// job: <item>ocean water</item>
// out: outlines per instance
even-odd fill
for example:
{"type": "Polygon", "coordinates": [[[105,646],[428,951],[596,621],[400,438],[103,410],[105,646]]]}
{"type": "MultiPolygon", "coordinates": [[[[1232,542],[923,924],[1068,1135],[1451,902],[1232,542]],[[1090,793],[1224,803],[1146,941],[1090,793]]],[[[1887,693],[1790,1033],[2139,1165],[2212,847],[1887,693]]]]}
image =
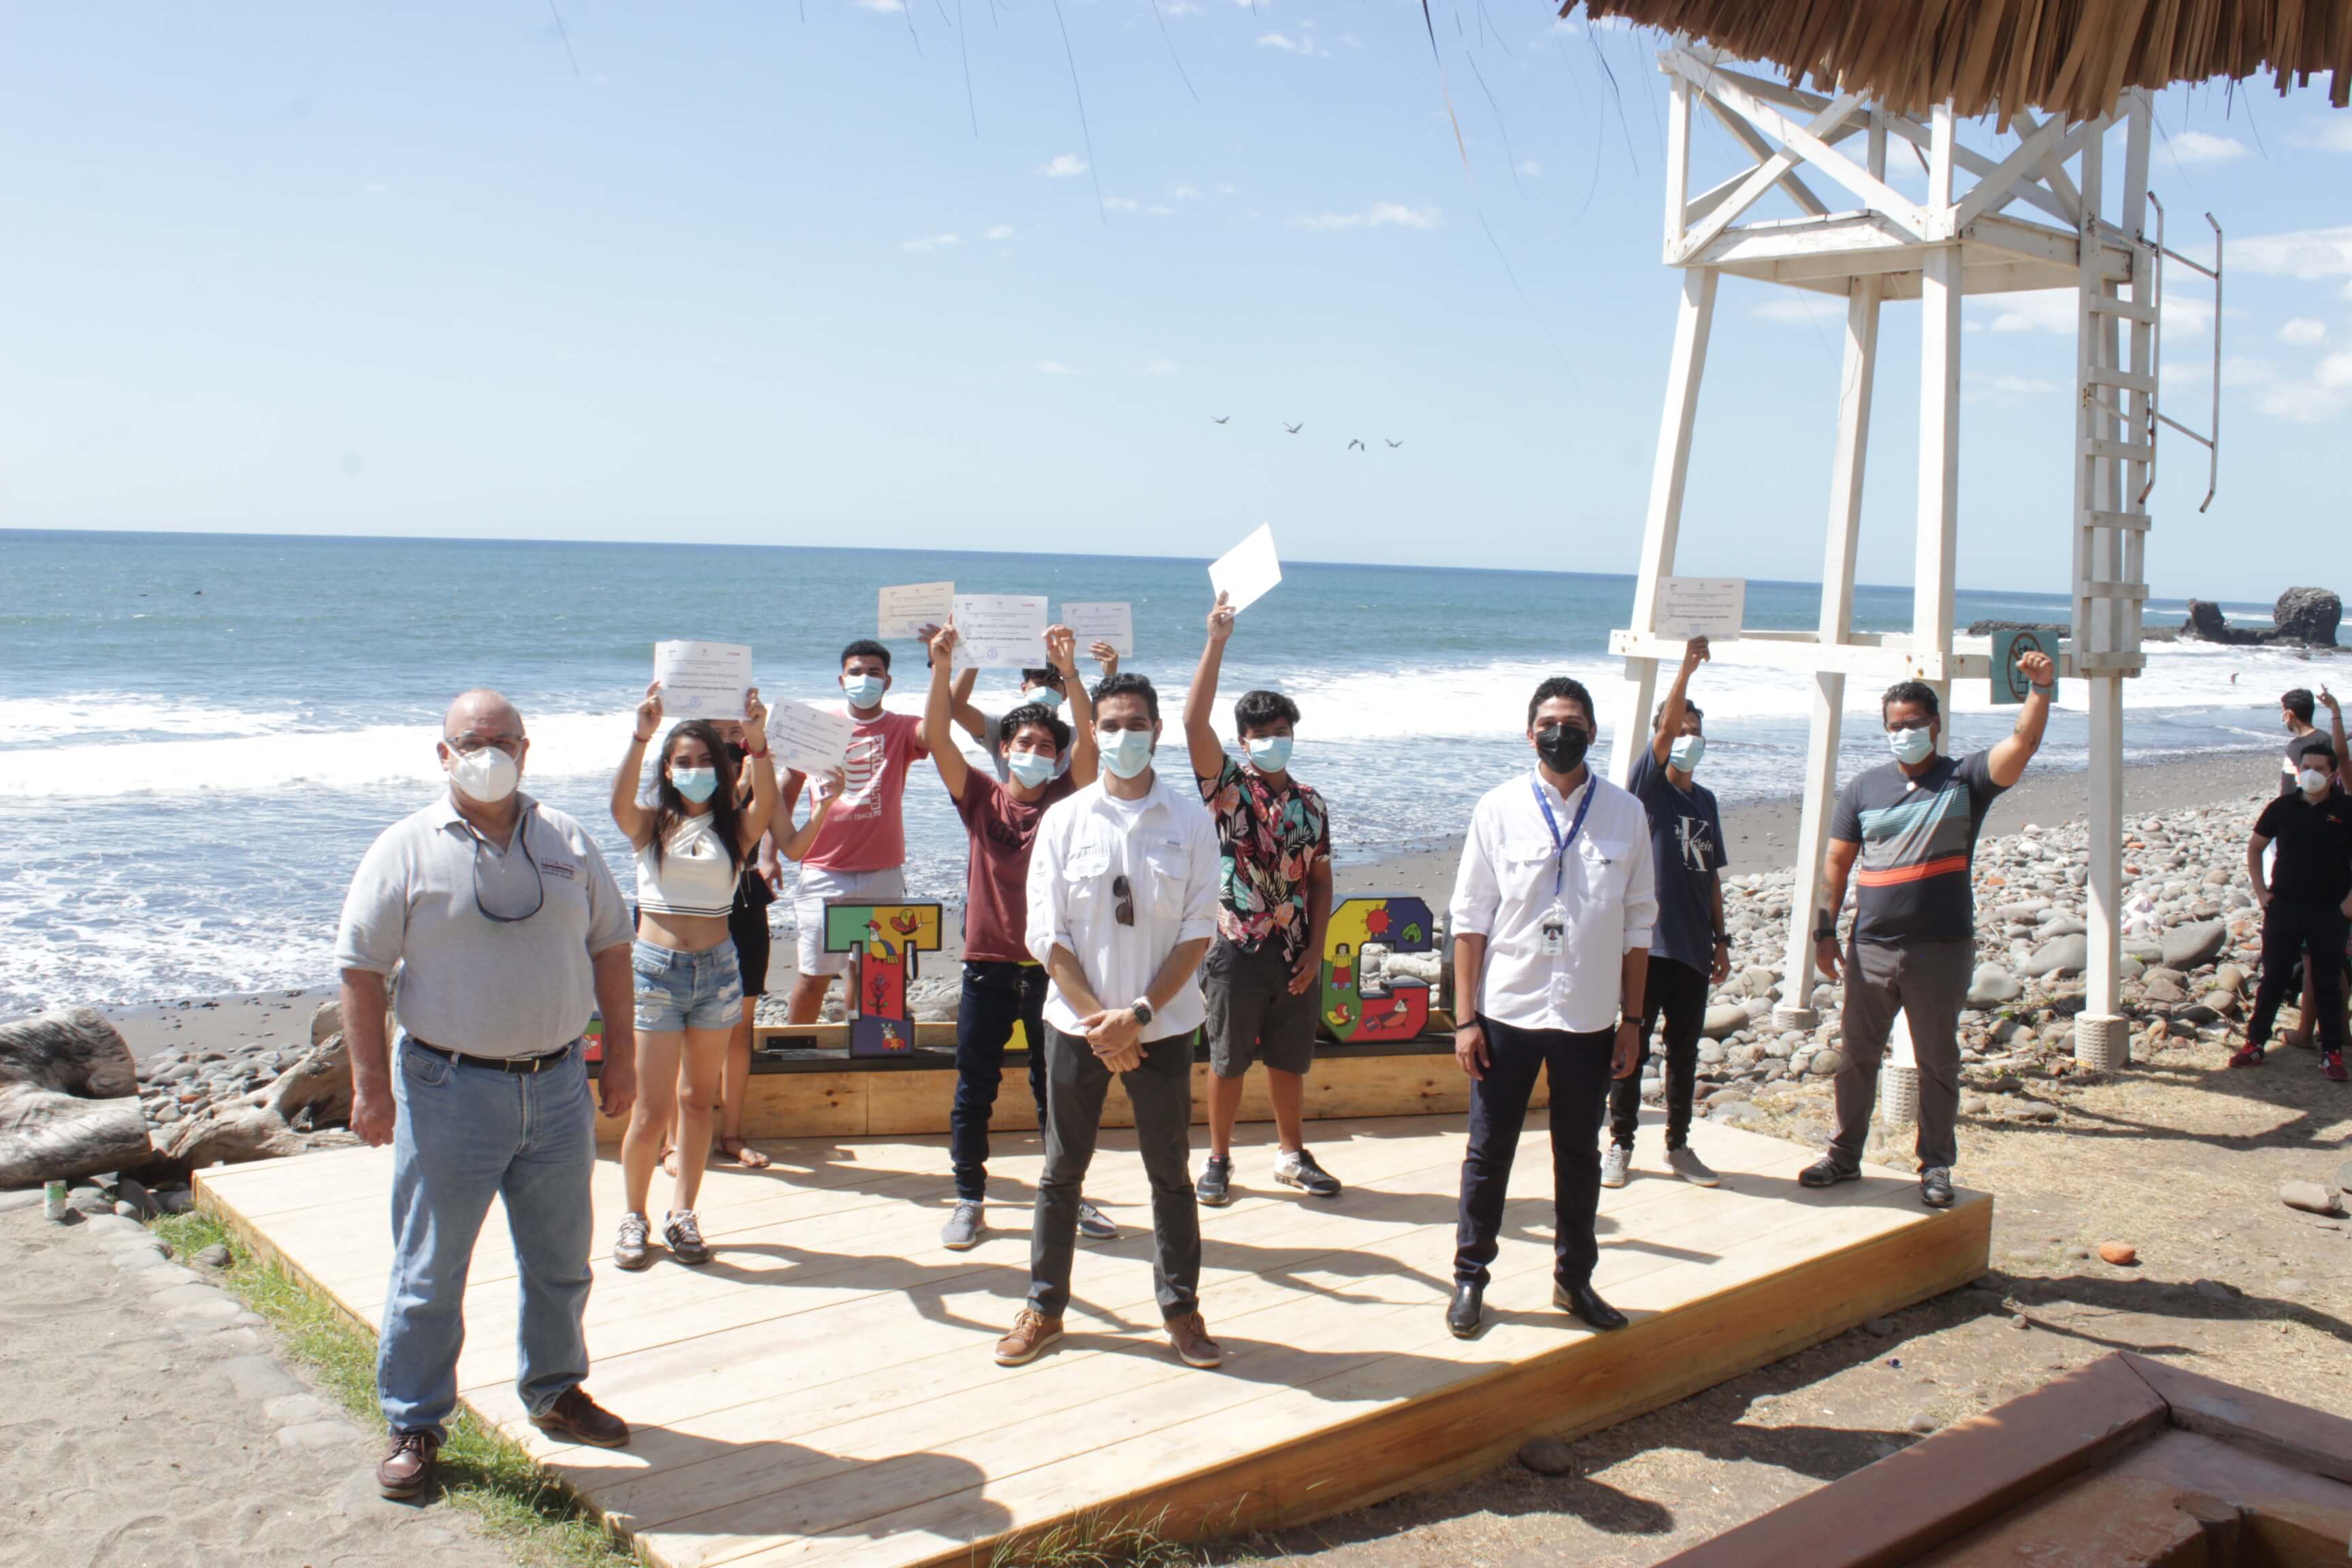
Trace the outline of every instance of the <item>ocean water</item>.
{"type": "MultiPolygon", "coordinates": [[[[839,647],[871,631],[880,585],[953,578],[961,589],[1134,603],[1139,668],[1159,683],[1171,729],[1196,659],[1210,596],[1201,560],[779,548],[0,531],[0,1017],[63,1003],[120,1004],[330,982],[332,928],[350,871],[374,834],[439,788],[433,747],[448,698],[467,686],[495,685],[519,703],[533,736],[527,788],[592,825],[628,887],[626,851],[603,805],[659,638],[748,642],[768,699],[835,695],[839,647]]],[[[1218,727],[1229,734],[1230,698],[1261,683],[1289,691],[1304,710],[1296,769],[1329,796],[1342,867],[1441,841],[1460,827],[1476,794],[1524,762],[1524,703],[1536,680],[1568,672],[1593,688],[1605,731],[1622,718],[1622,687],[1605,639],[1629,615],[1628,576],[1290,563],[1280,589],[1242,616],[1225,666],[1218,727]]],[[[2326,677],[2293,654],[2193,646],[2159,647],[2129,693],[2128,746],[2135,757],[2262,748],[2273,743],[2277,691],[2326,677]]],[[[1698,678],[1711,744],[1702,775],[1729,805],[1795,793],[1810,689],[1799,678],[1721,666],[1698,678]]],[[[960,895],[963,836],[935,775],[925,769],[908,787],[909,883],[919,896],[960,895]]],[[[1750,625],[1796,627],[1815,621],[1817,587],[1757,582],[1748,591],[1750,625]]],[[[1961,593],[1958,618],[2065,619],[2058,595],[1961,593]]],[[[1958,745],[1995,740],[2011,721],[1979,686],[1955,693],[1958,745]]],[[[2040,767],[2082,768],[2085,725],[2078,701],[2055,716],[2040,767]]],[[[1866,630],[1907,624],[1907,589],[1862,590],[1856,617],[1866,630]]],[[[1842,771],[1880,760],[1864,690],[1842,771]]],[[[924,670],[910,642],[891,706],[919,709],[924,670]]],[[[987,671],[977,700],[999,710],[1018,679],[987,671]]],[[[2183,606],[2151,604],[2151,624],[2179,616],[2183,606]]]]}

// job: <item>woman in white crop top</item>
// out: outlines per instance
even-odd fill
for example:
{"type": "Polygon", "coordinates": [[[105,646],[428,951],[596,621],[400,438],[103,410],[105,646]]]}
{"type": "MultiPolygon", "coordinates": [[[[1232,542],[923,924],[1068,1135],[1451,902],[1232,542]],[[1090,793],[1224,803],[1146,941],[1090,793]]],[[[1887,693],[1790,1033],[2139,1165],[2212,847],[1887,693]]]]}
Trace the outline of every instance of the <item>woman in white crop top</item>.
{"type": "Polygon", "coordinates": [[[636,710],[633,738],[613,784],[612,815],[636,853],[638,932],[634,953],[638,1091],[622,1149],[627,1206],[613,1258],[621,1268],[642,1268],[650,1259],[646,1214],[652,1180],[674,1118],[679,1130],[673,1201],[661,1231],[664,1243],[681,1262],[698,1265],[710,1259],[694,1209],[710,1146],[711,1120],[728,1048],[740,1009],[741,981],[728,921],[741,869],[753,855],[775,809],[779,786],[765,735],[767,711],[755,689],[747,695],[743,726],[751,785],[748,801],[741,797],[730,752],[715,723],[702,719],[674,725],[661,745],[652,794],[640,797],[645,750],[661,723],[662,703],[656,680],[636,710]]]}

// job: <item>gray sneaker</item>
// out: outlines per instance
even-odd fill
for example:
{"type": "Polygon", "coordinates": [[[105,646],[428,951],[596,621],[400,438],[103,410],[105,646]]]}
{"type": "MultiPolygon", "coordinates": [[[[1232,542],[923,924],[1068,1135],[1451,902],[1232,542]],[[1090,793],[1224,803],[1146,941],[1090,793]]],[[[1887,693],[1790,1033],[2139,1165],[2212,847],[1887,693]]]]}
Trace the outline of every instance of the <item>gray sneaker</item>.
{"type": "Polygon", "coordinates": [[[1603,1188],[1622,1188],[1627,1185],[1632,1151],[1628,1147],[1612,1142],[1602,1151],[1601,1184],[1603,1188]]]}
{"type": "Polygon", "coordinates": [[[649,1262],[648,1241],[648,1222],[643,1214],[632,1212],[622,1215],[612,1257],[616,1268],[632,1271],[645,1268],[649,1262]]]}
{"type": "Polygon", "coordinates": [[[1673,1173],[1692,1184],[1711,1188],[1720,1185],[1720,1178],[1695,1152],[1685,1146],[1667,1150],[1667,1163],[1673,1173]]]}
{"type": "Polygon", "coordinates": [[[1084,1241],[1099,1242],[1116,1240],[1119,1235],[1119,1228],[1090,1201],[1082,1196],[1078,1202],[1076,1227],[1078,1237],[1084,1241]]]}
{"type": "Polygon", "coordinates": [[[664,1241],[678,1262],[692,1266],[699,1266],[709,1262],[713,1254],[699,1232],[698,1217],[693,1211],[669,1211],[663,1230],[664,1241]]]}
{"type": "Polygon", "coordinates": [[[977,1246],[982,1227],[983,1205],[979,1200],[959,1199],[940,1234],[941,1244],[950,1250],[966,1250],[977,1246]]]}

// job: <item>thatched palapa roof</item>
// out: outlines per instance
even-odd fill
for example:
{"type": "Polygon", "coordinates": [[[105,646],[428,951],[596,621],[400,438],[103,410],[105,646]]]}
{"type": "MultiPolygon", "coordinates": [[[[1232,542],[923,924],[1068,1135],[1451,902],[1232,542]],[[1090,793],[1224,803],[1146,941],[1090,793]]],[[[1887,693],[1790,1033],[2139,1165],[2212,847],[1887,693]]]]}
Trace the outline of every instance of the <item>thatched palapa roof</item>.
{"type": "Polygon", "coordinates": [[[1567,17],[1580,2],[1592,16],[1613,16],[1708,43],[1745,59],[1772,62],[1790,75],[1866,93],[1900,113],[1920,114],[1948,99],[1966,117],[2032,107],[2083,120],[2108,111],[2125,89],[2272,74],[2280,90],[2332,70],[2330,99],[2340,109],[2352,98],[2352,0],[1567,0],[1559,13],[1567,17]]]}

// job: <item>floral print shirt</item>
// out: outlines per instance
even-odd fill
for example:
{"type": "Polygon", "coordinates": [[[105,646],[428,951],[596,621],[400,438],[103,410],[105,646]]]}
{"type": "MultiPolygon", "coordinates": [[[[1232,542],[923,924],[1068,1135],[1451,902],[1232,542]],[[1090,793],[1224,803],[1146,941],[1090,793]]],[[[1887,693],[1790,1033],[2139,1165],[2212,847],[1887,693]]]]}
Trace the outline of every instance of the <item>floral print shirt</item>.
{"type": "Polygon", "coordinates": [[[1229,755],[1216,777],[1199,779],[1203,798],[1217,826],[1222,856],[1218,927],[1221,937],[1251,952],[1277,938],[1284,962],[1296,964],[1308,940],[1307,883],[1313,868],[1331,854],[1328,811],[1318,793],[1293,778],[1286,788],[1277,791],[1262,774],[1229,755]]]}

